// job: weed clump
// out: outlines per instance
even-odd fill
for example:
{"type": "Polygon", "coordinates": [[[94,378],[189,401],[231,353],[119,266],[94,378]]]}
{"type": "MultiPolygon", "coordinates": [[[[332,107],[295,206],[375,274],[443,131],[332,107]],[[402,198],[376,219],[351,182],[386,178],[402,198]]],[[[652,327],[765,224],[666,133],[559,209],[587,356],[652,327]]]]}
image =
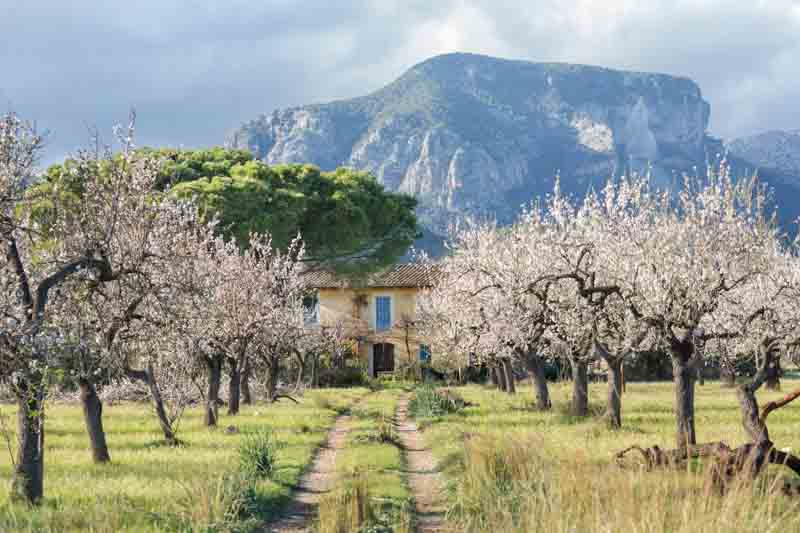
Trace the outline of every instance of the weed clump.
{"type": "Polygon", "coordinates": [[[271,478],[274,472],[277,459],[278,446],[270,430],[261,430],[243,435],[241,443],[239,447],[239,461],[240,471],[243,477],[247,479],[256,480],[266,478],[271,478]]]}
{"type": "Polygon", "coordinates": [[[435,417],[459,411],[464,408],[470,405],[461,396],[449,389],[438,389],[431,385],[424,385],[417,388],[414,395],[409,402],[408,409],[412,417],[417,418],[435,417]]]}

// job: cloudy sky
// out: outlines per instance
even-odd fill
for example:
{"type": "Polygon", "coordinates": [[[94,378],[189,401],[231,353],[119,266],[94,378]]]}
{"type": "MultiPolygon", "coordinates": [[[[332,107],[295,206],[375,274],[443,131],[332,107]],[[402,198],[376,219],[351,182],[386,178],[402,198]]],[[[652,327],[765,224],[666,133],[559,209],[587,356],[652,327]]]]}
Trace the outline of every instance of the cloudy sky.
{"type": "Polygon", "coordinates": [[[768,130],[800,128],[800,0],[461,0],[54,0],[0,0],[0,105],[16,111],[50,131],[48,160],[56,159],[85,142],[90,124],[108,132],[111,125],[124,119],[132,106],[138,111],[139,142],[155,145],[194,146],[221,143],[225,132],[245,120],[280,107],[362,95],[391,81],[412,65],[438,53],[461,51],[536,61],[561,61],[684,75],[695,79],[712,105],[711,134],[728,137],[768,130]]]}

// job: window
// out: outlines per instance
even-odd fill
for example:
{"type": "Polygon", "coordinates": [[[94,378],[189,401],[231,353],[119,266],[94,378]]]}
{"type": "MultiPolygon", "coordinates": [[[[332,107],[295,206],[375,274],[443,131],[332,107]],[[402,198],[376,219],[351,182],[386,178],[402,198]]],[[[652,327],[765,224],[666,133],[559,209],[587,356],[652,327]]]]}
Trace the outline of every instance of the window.
{"type": "Polygon", "coordinates": [[[377,331],[391,329],[392,325],[391,306],[391,296],[377,296],[375,299],[375,328],[377,331]]]}
{"type": "Polygon", "coordinates": [[[430,362],[431,354],[429,346],[421,343],[419,351],[419,358],[420,362],[426,363],[430,362]]]}
{"type": "Polygon", "coordinates": [[[319,300],[318,293],[315,293],[307,295],[303,298],[304,324],[307,325],[315,325],[319,324],[319,300]]]}

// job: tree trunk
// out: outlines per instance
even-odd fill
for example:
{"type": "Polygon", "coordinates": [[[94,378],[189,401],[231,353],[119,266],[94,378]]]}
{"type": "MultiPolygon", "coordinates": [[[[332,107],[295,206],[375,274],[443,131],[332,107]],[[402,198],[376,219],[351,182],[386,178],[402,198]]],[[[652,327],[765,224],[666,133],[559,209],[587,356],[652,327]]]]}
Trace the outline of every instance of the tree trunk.
{"type": "Polygon", "coordinates": [[[244,369],[241,375],[241,387],[242,403],[246,405],[252,405],[252,397],[250,388],[249,383],[251,373],[250,362],[246,360],[244,369]]]}
{"type": "Polygon", "coordinates": [[[507,359],[503,359],[501,363],[501,371],[504,373],[506,386],[507,388],[506,392],[510,394],[516,394],[515,379],[513,371],[513,367],[511,361],[507,359]]]}
{"type": "Polygon", "coordinates": [[[302,385],[302,381],[305,373],[305,366],[306,366],[304,358],[298,358],[298,371],[295,385],[294,392],[297,393],[302,385]]]}
{"type": "Polygon", "coordinates": [[[277,387],[278,373],[279,367],[277,362],[270,362],[268,366],[269,366],[267,379],[267,401],[271,402],[275,399],[277,392],[277,387]]]}
{"type": "Polygon", "coordinates": [[[572,415],[583,417],[588,415],[588,364],[583,360],[575,358],[570,360],[572,371],[573,390],[572,399],[572,415]]]}
{"type": "Polygon", "coordinates": [[[93,460],[96,463],[104,463],[110,461],[110,455],[108,449],[102,421],[102,415],[103,405],[97,394],[95,387],[89,380],[79,379],[80,397],[86,428],[89,436],[93,460]]]}
{"type": "Polygon", "coordinates": [[[769,365],[767,368],[767,372],[766,376],[765,387],[769,390],[777,391],[781,389],[780,381],[781,371],[780,364],[778,358],[775,358],[769,365]]]}
{"type": "Polygon", "coordinates": [[[494,387],[499,388],[499,381],[496,367],[492,366],[493,367],[489,367],[489,374],[491,383],[494,387]]]}
{"type": "Polygon", "coordinates": [[[172,424],[167,414],[161,394],[151,365],[149,364],[146,370],[142,370],[126,369],[126,376],[131,379],[139,380],[148,386],[156,415],[166,442],[170,444],[177,444],[178,441],[172,427],[172,424]]]}
{"type": "Polygon", "coordinates": [[[241,373],[237,360],[229,360],[229,383],[228,406],[227,414],[232,416],[239,414],[240,402],[241,380],[241,373]]]}
{"type": "Polygon", "coordinates": [[[495,368],[498,381],[499,389],[504,392],[508,392],[508,386],[505,372],[502,366],[502,363],[498,363],[495,368]]]}
{"type": "Polygon", "coordinates": [[[310,388],[319,388],[319,355],[315,355],[311,360],[310,371],[310,388]]]}
{"type": "Polygon", "coordinates": [[[549,410],[551,406],[547,381],[544,368],[544,363],[539,355],[529,351],[526,355],[525,359],[527,366],[533,377],[534,387],[536,398],[536,408],[539,410],[549,410]]]}
{"type": "Polygon", "coordinates": [[[606,415],[611,428],[621,428],[621,399],[623,384],[623,373],[622,375],[623,360],[618,358],[610,358],[606,361],[608,366],[608,394],[606,415]]]}
{"type": "Polygon", "coordinates": [[[204,416],[204,424],[208,427],[216,426],[218,422],[218,407],[219,393],[221,381],[222,365],[222,356],[216,355],[207,359],[206,363],[208,374],[208,391],[206,399],[206,406],[204,416]]]}
{"type": "MultiPolygon", "coordinates": [[[[12,499],[24,501],[33,504],[38,504],[43,495],[44,451],[44,393],[41,386],[32,385],[28,382],[21,386],[21,392],[17,399],[18,409],[17,417],[18,421],[18,447],[11,492],[12,499]]],[[[34,376],[33,381],[37,383],[41,382],[41,376],[34,376]]]]}
{"type": "Polygon", "coordinates": [[[696,370],[697,374],[697,381],[700,386],[704,386],[705,384],[704,366],[702,360],[699,360],[695,365],[696,370]]]}
{"type": "Polygon", "coordinates": [[[727,365],[722,364],[720,369],[720,373],[721,385],[724,387],[728,387],[733,388],[736,384],[736,380],[735,371],[727,365]]]}
{"type": "Polygon", "coordinates": [[[690,364],[685,354],[672,354],[675,397],[676,431],[676,442],[678,448],[684,449],[689,445],[697,445],[694,415],[694,384],[696,371],[690,364]]]}

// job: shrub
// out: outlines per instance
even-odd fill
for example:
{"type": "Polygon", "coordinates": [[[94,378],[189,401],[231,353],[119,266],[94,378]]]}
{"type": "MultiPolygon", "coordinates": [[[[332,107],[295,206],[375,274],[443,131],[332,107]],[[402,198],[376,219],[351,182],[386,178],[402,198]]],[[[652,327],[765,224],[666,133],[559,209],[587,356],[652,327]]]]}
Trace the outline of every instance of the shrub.
{"type": "Polygon", "coordinates": [[[258,431],[245,434],[239,447],[240,471],[244,478],[254,480],[264,478],[270,478],[274,471],[278,447],[273,438],[271,431],[263,429],[258,431]]]}
{"type": "Polygon", "coordinates": [[[365,384],[367,380],[365,373],[360,367],[354,366],[348,366],[341,368],[333,368],[327,369],[321,372],[319,378],[319,383],[321,387],[350,387],[361,386],[365,384]]]}
{"type": "Polygon", "coordinates": [[[409,403],[409,412],[414,418],[427,417],[434,417],[458,411],[469,405],[459,394],[447,389],[437,389],[433,386],[429,385],[424,385],[417,388],[414,395],[409,403]]]}

